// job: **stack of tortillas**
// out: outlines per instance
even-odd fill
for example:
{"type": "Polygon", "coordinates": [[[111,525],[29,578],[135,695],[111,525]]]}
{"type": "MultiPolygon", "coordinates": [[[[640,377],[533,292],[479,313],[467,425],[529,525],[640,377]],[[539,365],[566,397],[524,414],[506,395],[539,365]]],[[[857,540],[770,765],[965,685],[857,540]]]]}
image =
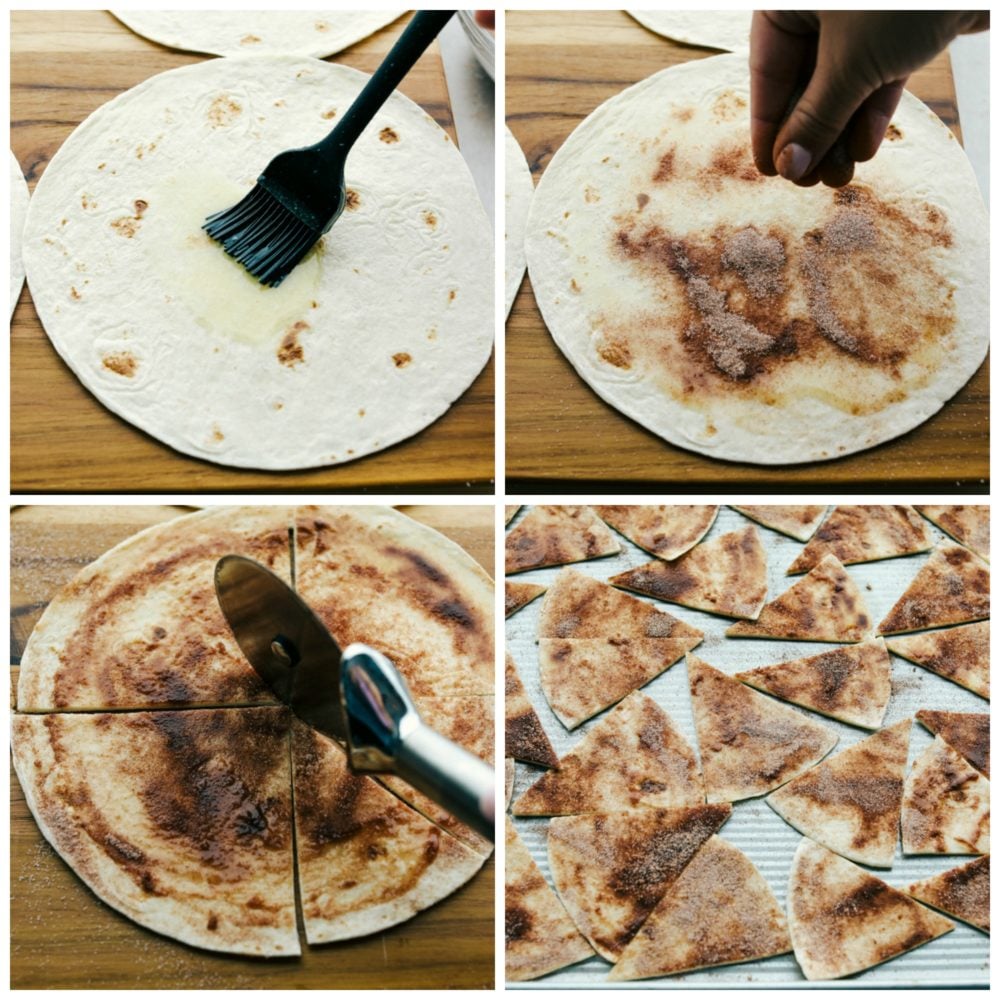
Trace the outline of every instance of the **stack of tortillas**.
{"type": "MultiPolygon", "coordinates": [[[[893,654],[879,627],[897,604],[928,609],[922,634],[935,635],[932,611],[945,605],[937,591],[953,597],[943,615],[981,614],[989,583],[981,558],[952,555],[947,570],[938,564],[953,542],[910,506],[722,509],[683,554],[651,560],[652,538],[637,529],[650,510],[594,506],[593,511],[621,535],[621,552],[589,556],[581,543],[573,566],[533,566],[523,581],[546,591],[507,622],[507,648],[517,659],[523,694],[559,763],[541,775],[518,765],[511,795],[512,823],[580,939],[544,972],[553,986],[683,975],[693,983],[794,985],[806,978],[837,978],[862,972],[865,985],[909,981],[914,975],[905,953],[947,932],[958,956],[984,956],[986,866],[967,855],[988,852],[988,739],[984,700],[972,692],[893,654]],[[645,676],[635,667],[642,643],[690,642],[685,661],[645,676]],[[792,862],[801,843],[800,855],[831,859],[808,871],[792,862]],[[961,791],[948,797],[939,785],[947,774],[961,776],[961,791]],[[857,865],[890,869],[885,883],[857,865]],[[965,851],[968,870],[941,854],[965,851]],[[967,922],[957,925],[916,900],[967,922]],[[850,902],[856,889],[874,903],[850,902]],[[733,624],[742,602],[751,612],[733,624]],[[813,909],[796,905],[804,891],[813,909]],[[856,914],[830,924],[830,914],[856,914]]],[[[977,982],[977,960],[960,957],[932,969],[931,982],[977,982]]],[[[558,532],[579,510],[547,509],[544,518],[558,532]]],[[[547,537],[540,524],[532,549],[545,552],[547,537]]],[[[514,524],[532,522],[530,506],[514,524]]]]}

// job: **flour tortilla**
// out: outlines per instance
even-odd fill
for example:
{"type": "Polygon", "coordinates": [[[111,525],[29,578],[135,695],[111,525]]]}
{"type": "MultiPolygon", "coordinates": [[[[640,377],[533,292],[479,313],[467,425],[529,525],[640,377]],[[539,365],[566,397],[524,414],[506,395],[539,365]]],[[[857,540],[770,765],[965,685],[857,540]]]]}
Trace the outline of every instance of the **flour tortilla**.
{"type": "Polygon", "coordinates": [[[526,222],[534,187],[531,172],[523,151],[509,128],[505,128],[505,316],[509,314],[526,270],[524,243],[526,222]]]}
{"type": "Polygon", "coordinates": [[[535,568],[587,560],[618,553],[622,547],[589,506],[559,505],[541,505],[531,509],[505,537],[505,573],[512,574],[535,568]]]}
{"type": "Polygon", "coordinates": [[[470,850],[366,776],[351,774],[345,753],[331,741],[301,723],[294,722],[292,744],[295,790],[296,849],[303,918],[308,944],[318,944],[363,936],[400,923],[444,898],[468,881],[481,868],[485,856],[470,850]]]}
{"type": "Polygon", "coordinates": [[[305,11],[244,11],[194,10],[178,11],[116,10],[111,13],[134,32],[160,44],[180,50],[226,56],[248,53],[325,57],[340,51],[398,19],[404,11],[359,10],[305,11]]]}
{"type": "Polygon", "coordinates": [[[592,728],[570,752],[560,759],[558,770],[547,772],[514,802],[512,811],[515,816],[573,815],[596,812],[606,812],[639,807],[666,808],[701,805],[704,801],[704,790],[695,755],[668,715],[650,699],[635,691],[592,728]]]}
{"type": "Polygon", "coordinates": [[[708,802],[731,802],[765,794],[807,770],[827,755],[837,743],[837,735],[825,726],[754,691],[689,653],[687,661],[692,707],[708,802]]]}
{"type": "Polygon", "coordinates": [[[859,589],[834,555],[826,555],[807,575],[765,606],[755,621],[740,621],[729,627],[725,634],[729,636],[750,637],[767,637],[827,642],[850,643],[863,641],[870,628],[871,621],[859,589]]]}
{"type": "Polygon", "coordinates": [[[292,508],[278,506],[253,508],[211,508],[150,527],[117,545],[77,574],[52,600],[32,632],[22,658],[16,705],[21,712],[148,708],[275,703],[273,696],[244,658],[218,605],[214,583],[214,567],[220,557],[233,553],[251,557],[290,582],[289,534],[293,520],[292,508]]]}
{"type": "Polygon", "coordinates": [[[955,540],[971,549],[986,561],[990,561],[989,536],[990,507],[985,505],[917,505],[916,509],[955,540]]]}
{"type": "Polygon", "coordinates": [[[681,11],[653,10],[633,11],[626,12],[649,30],[678,42],[713,49],[732,50],[745,49],[749,45],[752,11],[681,11]]]}
{"type": "Polygon", "coordinates": [[[539,643],[539,667],[541,688],[553,712],[567,729],[571,730],[661,674],[701,641],[694,639],[564,639],[540,638],[539,643]]]}
{"type": "Polygon", "coordinates": [[[22,244],[24,227],[29,201],[29,190],[20,166],[12,151],[10,157],[10,301],[10,313],[12,317],[24,283],[24,268],[22,260],[22,244]]]}
{"type": "Polygon", "coordinates": [[[786,953],[792,949],[785,920],[771,887],[745,854],[719,837],[714,835],[688,864],[628,946],[609,976],[609,980],[619,981],[674,974],[731,963],[752,961],[786,953]]]}
{"type": "Polygon", "coordinates": [[[855,726],[874,729],[881,725],[891,696],[891,661],[883,639],[869,639],[855,646],[842,647],[831,651],[738,673],[735,678],[752,687],[774,696],[855,726]]]}
{"type": "Polygon", "coordinates": [[[789,575],[808,572],[828,553],[833,554],[844,565],[880,560],[927,551],[934,545],[924,522],[912,507],[901,505],[836,506],[787,571],[789,575]]]}
{"type": "Polygon", "coordinates": [[[593,949],[579,933],[555,892],[546,881],[517,832],[510,818],[506,816],[505,883],[505,968],[507,981],[522,981],[537,978],[563,967],[583,960],[593,955],[593,949]]]}
{"type": "Polygon", "coordinates": [[[905,891],[919,900],[990,934],[990,856],[985,856],[926,879],[914,882],[905,891]]]}
{"type": "Polygon", "coordinates": [[[539,622],[539,638],[624,640],[641,638],[702,640],[703,635],[701,631],[646,602],[630,596],[575,569],[567,568],[560,572],[544,597],[539,622]]]}
{"type": "Polygon", "coordinates": [[[878,627],[878,634],[885,636],[987,619],[990,614],[990,575],[988,566],[968,549],[958,545],[942,544],[935,549],[928,560],[878,627]]]}
{"type": "Polygon", "coordinates": [[[989,622],[978,622],[971,624],[889,639],[886,644],[890,651],[962,686],[987,699],[990,697],[989,638],[989,622]]]}
{"type": "Polygon", "coordinates": [[[505,678],[505,754],[510,757],[547,768],[558,767],[558,759],[525,690],[513,658],[507,652],[505,678]]]}
{"type": "Polygon", "coordinates": [[[586,383],[607,402],[673,444],[724,460],[781,465],[839,457],[896,437],[927,419],[966,383],[983,361],[988,345],[987,215],[969,161],[951,133],[925,105],[904,92],[894,120],[896,130],[871,162],[859,164],[854,184],[839,192],[821,185],[805,189],[758,174],[751,157],[746,53],[697,60],[663,70],[610,99],[583,121],[555,154],[538,184],[529,217],[526,250],[532,288],[550,334],[586,383]]]}
{"type": "Polygon", "coordinates": [[[346,180],[353,206],[277,290],[261,287],[199,229],[207,214],[237,204],[275,153],[321,139],[367,81],[366,75],[344,66],[288,56],[247,56],[201,62],[152,77],[98,109],[67,139],[47,167],[32,197],[25,233],[24,261],[35,306],[51,342],[84,385],[113,412],[180,452],[227,465],[268,469],[304,468],[346,462],[405,439],[437,419],[470,384],[489,357],[493,326],[491,230],[468,169],[447,135],[421,108],[396,92],[350,151],[346,180]]]}
{"type": "Polygon", "coordinates": [[[788,899],[789,928],[797,962],[808,980],[836,979],[863,971],[922,945],[955,928],[952,923],[850,862],[804,837],[792,861],[788,899]]]}
{"type": "Polygon", "coordinates": [[[984,854],[990,851],[990,833],[989,780],[962,758],[959,753],[937,736],[932,744],[919,755],[905,781],[901,822],[903,850],[905,854],[984,854]]]}
{"type": "Polygon", "coordinates": [[[742,530],[731,532],[696,546],[673,562],[654,561],[616,575],[608,581],[615,586],[653,597],[658,600],[730,617],[756,619],[765,603],[767,590],[767,564],[765,552],[756,529],[751,525],[742,530]]]}
{"type": "Polygon", "coordinates": [[[615,963],[630,940],[700,848],[726,822],[732,811],[729,805],[704,805],[689,808],[655,809],[554,818],[548,828],[548,852],[554,885],[572,918],[599,955],[615,963]]]}
{"type": "Polygon", "coordinates": [[[505,619],[510,617],[545,592],[546,587],[542,585],[533,583],[505,581],[505,619]]]}
{"type": "Polygon", "coordinates": [[[678,558],[698,543],[710,529],[718,512],[718,505],[674,505],[600,505],[593,507],[603,520],[641,548],[662,559],[671,560],[678,558]]]}
{"type": "Polygon", "coordinates": [[[289,715],[283,707],[135,713],[15,715],[12,721],[12,747],[15,766],[29,807],[45,838],[100,899],[144,927],[200,948],[258,956],[299,955],[292,870],[293,848],[288,742],[289,715]]]}
{"type": "Polygon", "coordinates": [[[938,735],[986,777],[990,778],[990,734],[989,715],[985,713],[972,713],[945,711],[921,710],[916,713],[917,720],[933,734],[938,735]]]}
{"type": "Polygon", "coordinates": [[[807,541],[817,529],[827,509],[825,505],[761,505],[739,506],[732,507],[749,518],[771,529],[787,535],[800,541],[807,541]]]}
{"type": "Polygon", "coordinates": [[[905,719],[829,757],[768,796],[767,803],[788,823],[806,836],[852,861],[874,867],[892,868],[898,836],[905,770],[907,761],[911,720],[905,719]]]}

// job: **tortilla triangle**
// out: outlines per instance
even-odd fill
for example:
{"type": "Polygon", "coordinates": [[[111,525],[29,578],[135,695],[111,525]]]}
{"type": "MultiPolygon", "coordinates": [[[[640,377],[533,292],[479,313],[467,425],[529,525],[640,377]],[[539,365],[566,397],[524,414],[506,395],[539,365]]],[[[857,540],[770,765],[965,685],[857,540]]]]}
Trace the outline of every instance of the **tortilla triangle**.
{"type": "Polygon", "coordinates": [[[749,526],[743,529],[725,534],[695,547],[671,563],[657,560],[616,575],[609,580],[612,585],[650,596],[658,600],[730,617],[752,619],[757,617],[766,600],[767,584],[767,569],[766,556],[756,528],[749,526]]]}
{"type": "Polygon", "coordinates": [[[718,512],[718,505],[598,505],[593,508],[605,522],[642,549],[664,560],[673,560],[696,545],[710,529],[718,512]]]}
{"type": "Polygon", "coordinates": [[[763,696],[689,653],[687,663],[693,710],[708,802],[735,801],[765,794],[804,772],[826,756],[837,742],[837,735],[825,726],[780,703],[763,696]]]}
{"type": "Polygon", "coordinates": [[[589,506],[543,506],[532,507],[507,535],[505,541],[505,573],[510,574],[534,568],[581,561],[618,553],[621,546],[612,533],[589,506]]]}
{"type": "Polygon", "coordinates": [[[743,683],[782,699],[852,725],[873,729],[881,725],[891,696],[891,661],[883,639],[869,639],[857,645],[843,647],[826,652],[738,673],[734,676],[743,683]]]}
{"type": "Polygon", "coordinates": [[[906,719],[882,730],[828,758],[770,795],[766,801],[782,818],[801,833],[850,860],[871,866],[888,868],[892,866],[898,835],[904,776],[907,760],[911,719],[906,719]]]}
{"type": "Polygon", "coordinates": [[[915,882],[906,889],[908,894],[935,908],[986,932],[990,933],[990,857],[987,855],[929,878],[915,882]]]}
{"type": "Polygon", "coordinates": [[[570,731],[647,683],[667,669],[700,641],[693,639],[544,639],[539,639],[539,660],[541,687],[554,713],[570,731]]]}
{"type": "Polygon", "coordinates": [[[650,603],[628,595],[573,568],[567,568],[560,572],[546,594],[542,605],[538,633],[540,638],[588,638],[605,639],[668,638],[702,640],[702,631],[663,611],[659,611],[650,603]]]}
{"type": "Polygon", "coordinates": [[[990,622],[984,621],[920,634],[900,636],[886,640],[886,647],[892,652],[970,690],[987,700],[990,696],[989,641],[990,622]]]}
{"type": "Polygon", "coordinates": [[[559,760],[558,770],[545,773],[513,803],[513,815],[571,815],[595,812],[607,812],[644,806],[659,808],[701,805],[705,800],[702,780],[694,753],[666,713],[650,699],[639,692],[633,692],[591,729],[573,750],[559,760]]]}
{"type": "Polygon", "coordinates": [[[990,558],[990,534],[989,525],[990,507],[986,505],[943,505],[939,506],[917,505],[916,509],[939,528],[961,544],[969,548],[988,562],[990,558]]]}
{"type": "Polygon", "coordinates": [[[850,505],[836,506],[787,571],[789,575],[807,572],[826,554],[833,554],[844,565],[868,562],[912,554],[929,550],[933,543],[923,520],[912,507],[903,505],[850,505]]]}
{"type": "Polygon", "coordinates": [[[737,506],[733,505],[733,509],[766,527],[804,542],[810,538],[820,524],[827,509],[826,505],[759,505],[737,506]]]}
{"type": "Polygon", "coordinates": [[[929,942],[955,928],[952,923],[856,865],[805,837],[794,855],[790,877],[788,904],[789,928],[796,959],[808,980],[838,979],[873,967],[929,942]]]}
{"type": "Polygon", "coordinates": [[[704,805],[688,808],[639,810],[554,818],[549,825],[548,850],[554,884],[573,921],[601,956],[614,963],[644,921],[702,844],[722,826],[732,813],[730,805],[704,805]]]}
{"type": "Polygon", "coordinates": [[[506,978],[511,981],[524,981],[539,977],[590,957],[594,951],[576,928],[554,891],[548,884],[507,816],[505,846],[505,964],[506,978]]]}
{"type": "Polygon", "coordinates": [[[878,635],[890,635],[970,622],[988,618],[990,613],[990,576],[988,566],[968,549],[957,545],[943,544],[932,552],[930,557],[878,628],[878,635]]]}
{"type": "Polygon", "coordinates": [[[990,777],[990,732],[989,715],[985,713],[971,713],[944,711],[919,710],[916,715],[917,720],[932,733],[938,735],[986,777],[990,777]]]}
{"type": "Polygon", "coordinates": [[[871,619],[865,607],[860,591],[835,556],[826,555],[809,573],[774,600],[765,605],[756,622],[740,621],[729,627],[725,634],[729,636],[750,637],[767,637],[829,642],[860,642],[871,627],[871,619]]]}
{"type": "Polygon", "coordinates": [[[791,943],[783,913],[769,885],[743,852],[715,835],[698,851],[630,942],[608,977],[610,981],[632,980],[684,972],[714,966],[763,959],[791,951],[791,943]]]}
{"type": "Polygon", "coordinates": [[[984,854],[990,851],[990,833],[989,780],[972,766],[940,737],[936,736],[934,742],[919,755],[905,781],[901,819],[903,854],[984,854]]]}
{"type": "Polygon", "coordinates": [[[547,588],[543,585],[525,582],[515,582],[505,581],[505,618],[509,618],[543,593],[547,588]]]}
{"type": "Polygon", "coordinates": [[[557,767],[557,758],[538,717],[527,695],[512,657],[507,653],[506,658],[505,681],[505,755],[530,763],[549,768],[557,767]]]}

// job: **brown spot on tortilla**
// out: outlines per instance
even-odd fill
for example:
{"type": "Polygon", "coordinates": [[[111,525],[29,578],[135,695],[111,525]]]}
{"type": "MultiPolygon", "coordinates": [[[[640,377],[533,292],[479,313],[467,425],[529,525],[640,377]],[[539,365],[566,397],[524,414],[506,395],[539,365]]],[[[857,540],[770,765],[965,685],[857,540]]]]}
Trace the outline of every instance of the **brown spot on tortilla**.
{"type": "Polygon", "coordinates": [[[148,207],[148,202],[142,199],[138,199],[134,202],[135,216],[136,219],[141,219],[145,211],[148,207]]]}
{"type": "Polygon", "coordinates": [[[576,281],[575,278],[571,278],[570,285],[571,289],[575,292],[579,293],[581,290],[579,285],[576,281]]]}
{"type": "Polygon", "coordinates": [[[252,34],[248,34],[239,40],[241,45],[252,45],[260,43],[261,39],[257,36],[252,34]]]}
{"type": "Polygon", "coordinates": [[[106,163],[103,162],[99,164],[97,169],[100,170],[104,170],[106,167],[106,163]]]}
{"type": "Polygon", "coordinates": [[[315,24],[315,30],[320,32],[324,32],[328,31],[330,27],[328,23],[324,21],[316,21],[315,24]]]}
{"type": "Polygon", "coordinates": [[[129,351],[120,351],[106,354],[102,358],[102,363],[103,367],[123,377],[132,378],[136,371],[138,366],[135,358],[129,351]]]}
{"type": "Polygon", "coordinates": [[[399,136],[391,127],[385,127],[379,132],[379,137],[382,142],[388,144],[392,144],[399,141],[399,136]]]}
{"type": "Polygon", "coordinates": [[[743,97],[731,90],[727,90],[722,92],[713,104],[712,111],[717,121],[733,121],[748,104],[743,97]]]}
{"type": "Polygon", "coordinates": [[[885,136],[888,141],[897,141],[903,138],[903,132],[894,124],[890,124],[886,130],[885,136]]]}
{"type": "Polygon", "coordinates": [[[448,301],[451,302],[455,300],[457,293],[456,289],[450,289],[448,296],[448,301]]]}
{"type": "Polygon", "coordinates": [[[650,199],[648,195],[644,193],[639,193],[637,196],[637,206],[640,211],[645,207],[648,203],[650,199]]]}
{"type": "Polygon", "coordinates": [[[422,213],[422,217],[425,223],[429,228],[434,229],[437,227],[437,217],[431,210],[427,210],[422,213]]]}
{"type": "Polygon", "coordinates": [[[110,225],[118,234],[126,238],[133,238],[140,227],[137,218],[130,216],[124,216],[111,222],[110,225]]]}
{"type": "Polygon", "coordinates": [[[584,190],[584,200],[588,203],[595,203],[600,201],[600,195],[596,189],[588,185],[584,190]]]}
{"type": "Polygon", "coordinates": [[[763,183],[765,179],[758,171],[754,165],[749,147],[742,142],[734,145],[718,148],[714,151],[709,170],[699,174],[699,183],[703,186],[718,189],[725,180],[740,180],[750,183],[763,183]]]}
{"type": "Polygon", "coordinates": [[[345,208],[349,211],[355,211],[360,207],[361,201],[360,196],[356,190],[351,188],[347,188],[346,193],[345,208]]]}
{"type": "Polygon", "coordinates": [[[597,348],[598,353],[603,360],[615,367],[622,369],[630,368],[632,358],[626,343],[614,340],[602,340],[597,348]]]}
{"type": "MultiPolygon", "coordinates": [[[[668,181],[674,176],[674,164],[676,151],[676,147],[672,146],[671,148],[661,155],[656,169],[652,177],[653,183],[663,183],[668,181]]],[[[644,204],[639,204],[640,210],[644,204]]]]}
{"type": "Polygon", "coordinates": [[[81,296],[79,292],[75,287],[71,287],[70,294],[71,298],[77,301],[81,300],[81,296]]]}
{"type": "Polygon", "coordinates": [[[310,329],[310,325],[302,321],[296,321],[286,332],[277,352],[278,361],[288,367],[293,367],[304,361],[304,353],[298,339],[300,333],[310,329]]]}
{"type": "Polygon", "coordinates": [[[322,113],[321,117],[326,120],[330,120],[334,118],[337,114],[337,108],[330,108],[322,113]]]}
{"type": "Polygon", "coordinates": [[[284,99],[278,99],[273,102],[273,107],[284,107],[286,103],[284,99]]]}
{"type": "Polygon", "coordinates": [[[213,913],[209,915],[206,926],[208,931],[213,931],[217,930],[219,921],[217,915],[213,913]]]}
{"type": "Polygon", "coordinates": [[[694,110],[691,106],[675,109],[672,113],[672,117],[682,122],[687,122],[694,116],[694,110]]]}
{"type": "Polygon", "coordinates": [[[81,197],[81,206],[86,210],[96,209],[97,205],[96,201],[92,200],[88,194],[83,194],[81,197]]]}
{"type": "Polygon", "coordinates": [[[224,435],[218,427],[217,425],[213,425],[212,440],[216,442],[220,442],[224,440],[224,435]]]}
{"type": "Polygon", "coordinates": [[[360,417],[364,417],[366,412],[363,408],[358,410],[358,416],[360,417]]]}
{"type": "Polygon", "coordinates": [[[393,362],[397,368],[402,368],[407,366],[412,360],[411,356],[405,352],[400,352],[393,355],[393,362]]]}
{"type": "Polygon", "coordinates": [[[281,402],[273,402],[273,407],[276,411],[280,411],[283,407],[284,404],[281,402]]]}
{"type": "Polygon", "coordinates": [[[210,105],[206,116],[209,123],[213,128],[227,127],[233,124],[242,113],[242,107],[234,98],[227,94],[220,94],[213,99],[210,105]]]}

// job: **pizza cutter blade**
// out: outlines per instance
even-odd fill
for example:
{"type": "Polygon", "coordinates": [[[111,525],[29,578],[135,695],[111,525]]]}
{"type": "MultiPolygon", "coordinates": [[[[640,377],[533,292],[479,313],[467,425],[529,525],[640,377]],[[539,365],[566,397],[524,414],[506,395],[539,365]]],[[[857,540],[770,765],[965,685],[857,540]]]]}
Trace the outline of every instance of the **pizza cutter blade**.
{"type": "Polygon", "coordinates": [[[493,768],[423,724],[402,677],[388,658],[365,644],[353,643],[343,651],[319,619],[292,588],[267,568],[243,556],[231,555],[221,558],[215,567],[215,584],[220,607],[243,654],[271,691],[304,723],[345,745],[352,770],[395,773],[485,836],[494,840],[495,788],[493,768]]]}

